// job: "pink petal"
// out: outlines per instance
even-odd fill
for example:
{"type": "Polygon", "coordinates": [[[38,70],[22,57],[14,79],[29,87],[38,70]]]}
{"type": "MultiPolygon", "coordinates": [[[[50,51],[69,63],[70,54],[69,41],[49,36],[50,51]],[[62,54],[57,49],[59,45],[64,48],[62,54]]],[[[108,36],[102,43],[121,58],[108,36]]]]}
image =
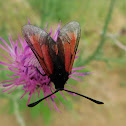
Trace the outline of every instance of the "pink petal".
{"type": "Polygon", "coordinates": [[[14,42],[12,39],[11,34],[10,34],[8,38],[9,38],[10,45],[11,43],[12,50],[14,50],[15,43],[14,42]]]}
{"type": "Polygon", "coordinates": [[[38,97],[39,99],[40,92],[42,88],[40,86],[38,93],[38,97]]]}
{"type": "Polygon", "coordinates": [[[69,76],[69,77],[77,81],[82,82],[80,78],[70,75],[69,76]]]}
{"type": "Polygon", "coordinates": [[[15,83],[9,83],[11,84],[5,84],[1,86],[3,87],[7,87],[15,83]]]}
{"type": "Polygon", "coordinates": [[[51,108],[50,104],[49,99],[47,99],[49,107],[50,111],[51,109],[51,108]]]}
{"type": "Polygon", "coordinates": [[[7,76],[11,78],[16,79],[16,77],[6,74],[7,76]]]}
{"type": "Polygon", "coordinates": [[[83,76],[91,74],[92,73],[87,72],[89,73],[82,73],[75,72],[71,73],[71,74],[79,76],[83,76]]]}
{"type": "Polygon", "coordinates": [[[13,85],[11,86],[5,90],[3,91],[2,92],[2,93],[7,91],[14,87],[16,85],[13,85]]]}
{"type": "Polygon", "coordinates": [[[21,39],[18,33],[18,38],[20,42],[22,47],[24,47],[24,43],[21,36],[21,39]]]}
{"type": "Polygon", "coordinates": [[[59,34],[61,23],[61,19],[60,22],[57,29],[56,29],[54,34],[52,38],[53,38],[56,43],[57,39],[57,38],[59,34]]]}
{"type": "Polygon", "coordinates": [[[27,89],[23,95],[22,95],[20,99],[22,99],[26,94],[27,93],[28,93],[27,89]]]}
{"type": "Polygon", "coordinates": [[[5,81],[0,81],[0,83],[5,83],[14,81],[16,80],[9,80],[5,81]]]}
{"type": "Polygon", "coordinates": [[[65,84],[75,89],[77,89],[77,88],[71,85],[67,84],[65,84]]]}
{"type": "Polygon", "coordinates": [[[30,24],[29,16],[28,18],[27,16],[28,24],[30,24]]]}
{"type": "Polygon", "coordinates": [[[15,70],[11,67],[8,67],[10,71],[11,70],[13,72],[17,72],[17,70],[15,70]]]}
{"type": "Polygon", "coordinates": [[[35,101],[35,90],[33,91],[34,97],[34,103],[35,101]]]}
{"type": "Polygon", "coordinates": [[[54,106],[56,110],[60,112],[61,114],[61,112],[57,107],[54,101],[51,99],[54,106]]]}
{"type": "Polygon", "coordinates": [[[46,33],[47,31],[47,27],[48,23],[46,23],[45,30],[46,33]]]}
{"type": "Polygon", "coordinates": [[[9,94],[13,92],[18,86],[16,86],[13,90],[8,93],[9,94]]]}
{"type": "Polygon", "coordinates": [[[0,52],[0,55],[4,57],[6,59],[12,63],[12,61],[2,54],[0,52]]]}
{"type": "Polygon", "coordinates": [[[8,69],[0,69],[1,70],[10,70],[8,69]]]}
{"type": "Polygon", "coordinates": [[[6,46],[9,50],[11,50],[10,46],[7,44],[5,40],[0,37],[0,39],[6,46]]]}
{"type": "Polygon", "coordinates": [[[4,50],[9,53],[9,52],[5,47],[0,44],[0,47],[4,50]]]}
{"type": "Polygon", "coordinates": [[[63,97],[66,101],[67,101],[67,100],[64,95],[60,90],[59,92],[63,97]]]}
{"type": "Polygon", "coordinates": [[[49,36],[51,36],[52,32],[52,26],[49,33],[49,36]]]}
{"type": "Polygon", "coordinates": [[[29,96],[27,103],[27,107],[31,99],[32,93],[30,93],[29,96]]]}
{"type": "MultiPolygon", "coordinates": [[[[74,96],[76,96],[76,94],[74,93],[69,92],[65,91],[68,93],[74,96]]],[[[64,88],[64,89],[68,90],[65,88],[64,88]]]]}
{"type": "Polygon", "coordinates": [[[80,70],[85,68],[87,67],[75,67],[77,68],[72,68],[73,72],[75,70],[80,70]]]}
{"type": "Polygon", "coordinates": [[[6,66],[12,66],[12,64],[7,63],[0,61],[0,64],[6,66]]]}

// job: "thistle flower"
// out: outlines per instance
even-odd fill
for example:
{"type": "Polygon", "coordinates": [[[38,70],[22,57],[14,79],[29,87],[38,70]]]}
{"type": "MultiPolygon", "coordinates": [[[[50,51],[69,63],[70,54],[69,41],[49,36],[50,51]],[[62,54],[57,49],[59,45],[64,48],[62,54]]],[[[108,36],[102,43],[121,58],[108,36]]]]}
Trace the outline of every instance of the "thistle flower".
{"type": "MultiPolygon", "coordinates": [[[[28,102],[27,100],[27,105],[28,105],[30,101],[32,96],[34,96],[34,102],[35,100],[35,95],[37,92],[37,96],[39,99],[40,93],[44,92],[43,93],[44,97],[52,93],[52,91],[56,91],[55,90],[51,81],[50,83],[50,79],[47,75],[43,76],[44,72],[38,61],[29,47],[24,39],[18,35],[18,40],[15,41],[15,43],[12,39],[11,34],[8,38],[10,43],[9,45],[5,40],[0,37],[2,44],[0,44],[0,48],[2,49],[9,54],[10,57],[9,58],[4,55],[1,52],[0,55],[9,61],[7,63],[2,61],[0,61],[0,64],[7,67],[6,69],[0,69],[1,71],[9,70],[13,72],[13,75],[6,75],[10,78],[12,78],[10,80],[2,81],[0,83],[2,83],[2,85],[0,85],[6,89],[2,92],[10,91],[8,94],[14,91],[18,87],[22,87],[22,89],[24,92],[25,93],[21,96],[21,100],[27,93],[29,95],[28,102]],[[39,70],[39,71],[37,70],[38,68],[39,70]],[[42,74],[40,74],[41,71],[42,74]]],[[[73,68],[71,74],[70,73],[69,77],[77,81],[81,81],[81,79],[77,77],[76,77],[72,75],[83,76],[90,73],[79,73],[76,71],[85,68],[83,67],[76,67],[78,68],[73,68]]],[[[52,29],[50,29],[49,35],[55,40],[53,41],[57,41],[57,36],[58,36],[61,23],[62,22],[60,22],[53,36],[52,33],[52,29]]],[[[57,111],[60,111],[57,107],[55,103],[54,98],[58,99],[61,105],[62,104],[61,102],[56,95],[52,95],[50,98],[54,106],[57,111]]],[[[50,109],[51,109],[49,97],[46,99],[45,100],[45,104],[48,103],[50,109]]],[[[59,91],[62,96],[63,96],[65,100],[67,100],[61,91],[59,91]]],[[[72,85],[66,84],[67,85],[74,88],[72,85]]],[[[45,31],[47,31],[47,26],[46,24],[45,31]]],[[[77,58],[77,57],[78,56],[74,57],[77,58]]]]}

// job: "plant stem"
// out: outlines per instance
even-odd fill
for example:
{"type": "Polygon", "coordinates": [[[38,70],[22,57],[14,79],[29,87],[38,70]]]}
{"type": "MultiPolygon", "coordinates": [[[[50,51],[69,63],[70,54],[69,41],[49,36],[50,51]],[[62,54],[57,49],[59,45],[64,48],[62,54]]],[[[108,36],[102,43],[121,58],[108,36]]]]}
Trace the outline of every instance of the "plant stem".
{"type": "Polygon", "coordinates": [[[25,123],[19,111],[19,106],[16,100],[14,98],[14,112],[16,116],[16,118],[18,122],[19,125],[21,126],[25,126],[25,123]]]}
{"type": "MultiPolygon", "coordinates": [[[[19,125],[20,126],[26,126],[25,122],[21,114],[20,113],[19,109],[19,105],[16,100],[18,96],[19,98],[20,94],[19,97],[17,94],[14,98],[14,96],[10,94],[11,95],[4,94],[2,95],[13,101],[14,111],[15,117],[19,125]]],[[[2,92],[1,89],[0,92],[2,92]]]]}
{"type": "Polygon", "coordinates": [[[108,28],[109,23],[111,18],[115,3],[116,0],[111,0],[108,12],[105,22],[103,29],[103,32],[102,33],[100,42],[96,49],[91,56],[88,57],[87,60],[85,60],[84,64],[89,64],[94,58],[95,60],[95,58],[99,53],[105,42],[105,38],[106,32],[108,28]]]}

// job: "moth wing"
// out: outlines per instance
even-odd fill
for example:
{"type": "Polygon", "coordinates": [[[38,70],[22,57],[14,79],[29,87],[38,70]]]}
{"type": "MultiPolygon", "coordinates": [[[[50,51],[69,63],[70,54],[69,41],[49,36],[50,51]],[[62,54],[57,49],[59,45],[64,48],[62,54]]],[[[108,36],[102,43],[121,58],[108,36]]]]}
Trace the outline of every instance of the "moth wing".
{"type": "Polygon", "coordinates": [[[59,51],[59,57],[63,57],[62,58],[63,63],[64,61],[65,67],[66,72],[71,73],[72,68],[75,57],[77,50],[80,38],[81,33],[81,29],[79,23],[74,21],[71,22],[67,24],[60,30],[59,35],[57,39],[57,44],[58,50],[62,50],[63,51],[59,51]]]}
{"type": "Polygon", "coordinates": [[[22,29],[22,31],[24,38],[35,55],[38,60],[44,71],[48,76],[53,73],[53,60],[56,59],[57,47],[56,42],[43,30],[38,27],[31,25],[25,25],[22,29]]]}

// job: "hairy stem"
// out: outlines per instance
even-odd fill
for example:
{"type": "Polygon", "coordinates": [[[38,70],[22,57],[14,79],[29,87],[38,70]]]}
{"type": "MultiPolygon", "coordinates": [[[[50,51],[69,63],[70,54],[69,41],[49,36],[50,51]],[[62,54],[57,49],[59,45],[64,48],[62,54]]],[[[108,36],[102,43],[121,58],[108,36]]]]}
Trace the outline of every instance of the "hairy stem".
{"type": "Polygon", "coordinates": [[[105,42],[105,38],[106,32],[108,28],[109,23],[111,18],[115,3],[116,0],[111,0],[108,12],[105,22],[102,33],[100,42],[96,49],[91,56],[88,57],[87,60],[85,60],[84,64],[88,64],[89,63],[94,59],[95,59],[95,58],[99,53],[103,46],[105,42]]]}

